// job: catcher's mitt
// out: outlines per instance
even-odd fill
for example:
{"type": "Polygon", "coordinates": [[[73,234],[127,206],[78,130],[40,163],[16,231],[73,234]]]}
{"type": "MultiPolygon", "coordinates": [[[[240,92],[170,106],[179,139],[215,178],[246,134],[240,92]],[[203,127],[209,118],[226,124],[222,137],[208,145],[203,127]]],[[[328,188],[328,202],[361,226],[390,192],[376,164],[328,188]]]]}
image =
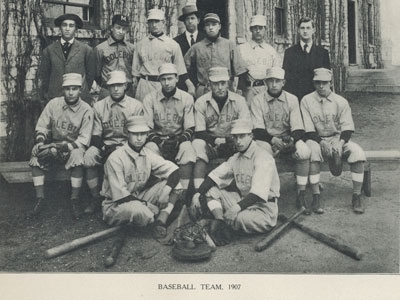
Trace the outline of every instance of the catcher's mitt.
{"type": "Polygon", "coordinates": [[[163,141],[161,145],[161,150],[160,148],[163,157],[167,160],[169,160],[173,162],[175,162],[175,158],[178,152],[179,148],[179,142],[175,139],[177,138],[171,137],[173,138],[169,138],[163,141]]]}
{"type": "Polygon", "coordinates": [[[205,238],[206,233],[204,227],[203,227],[196,223],[189,223],[177,228],[174,232],[174,246],[172,250],[172,255],[175,259],[185,261],[196,261],[205,260],[210,258],[213,251],[213,249],[206,243],[205,238]]]}
{"type": "Polygon", "coordinates": [[[340,176],[342,172],[343,167],[343,163],[341,155],[334,149],[332,151],[332,157],[331,155],[328,159],[329,168],[332,175],[336,176],[340,176]]]}
{"type": "Polygon", "coordinates": [[[217,153],[219,158],[228,158],[232,156],[236,152],[234,143],[229,141],[227,143],[219,144],[221,145],[217,146],[217,153]]]}
{"type": "Polygon", "coordinates": [[[56,161],[58,157],[58,151],[55,144],[53,143],[49,144],[43,145],[39,147],[39,151],[37,155],[37,158],[40,165],[47,165],[56,161]]]}

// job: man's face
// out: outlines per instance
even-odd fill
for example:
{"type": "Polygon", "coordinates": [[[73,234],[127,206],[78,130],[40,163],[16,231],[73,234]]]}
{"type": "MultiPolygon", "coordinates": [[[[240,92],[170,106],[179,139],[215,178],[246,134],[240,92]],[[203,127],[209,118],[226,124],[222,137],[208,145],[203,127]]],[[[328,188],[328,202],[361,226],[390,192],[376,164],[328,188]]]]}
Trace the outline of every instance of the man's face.
{"type": "Polygon", "coordinates": [[[177,84],[178,80],[178,78],[176,74],[164,74],[159,77],[160,84],[161,82],[162,90],[167,93],[168,93],[174,90],[177,84]]]}
{"type": "Polygon", "coordinates": [[[318,94],[322,97],[328,97],[331,92],[331,88],[330,90],[331,84],[329,81],[313,81],[315,90],[316,90],[318,94]]]}
{"type": "Polygon", "coordinates": [[[108,87],[110,94],[111,98],[116,101],[120,100],[125,96],[125,92],[127,85],[126,83],[115,83],[117,84],[112,84],[108,87]]]}
{"type": "Polygon", "coordinates": [[[163,32],[164,22],[165,21],[157,20],[149,20],[148,23],[148,25],[150,33],[155,34],[159,34],[163,32]]]}
{"type": "Polygon", "coordinates": [[[266,81],[268,89],[269,94],[273,96],[279,96],[282,91],[283,87],[285,83],[285,80],[283,79],[271,78],[267,78],[266,81]]]}
{"type": "Polygon", "coordinates": [[[62,38],[67,41],[72,40],[70,39],[74,38],[76,29],[76,24],[74,20],[63,20],[60,27],[62,38]]]}
{"type": "Polygon", "coordinates": [[[114,24],[111,29],[111,33],[113,37],[116,41],[120,41],[123,40],[128,29],[128,27],[122,26],[118,24],[114,24]]]}
{"type": "Polygon", "coordinates": [[[148,132],[128,132],[128,141],[131,146],[136,150],[140,150],[144,145],[146,141],[148,134],[148,132]]]}
{"type": "Polygon", "coordinates": [[[221,28],[221,24],[219,22],[213,21],[208,21],[206,22],[205,23],[204,28],[207,36],[212,38],[216,37],[219,33],[221,28]]]}
{"type": "Polygon", "coordinates": [[[193,32],[197,31],[198,26],[199,22],[199,20],[196,14],[191,14],[187,16],[186,17],[184,21],[184,22],[186,29],[189,33],[193,33],[193,32]]]}
{"type": "Polygon", "coordinates": [[[233,134],[232,137],[237,151],[242,152],[246,150],[249,146],[252,140],[253,140],[253,136],[252,133],[247,133],[245,134],[233,134]]]}
{"type": "Polygon", "coordinates": [[[250,30],[252,34],[252,40],[256,41],[257,42],[261,42],[263,41],[266,28],[263,26],[259,26],[258,25],[250,27],[250,30]]]}
{"type": "Polygon", "coordinates": [[[227,96],[228,90],[228,81],[222,81],[214,82],[210,81],[211,91],[212,89],[212,94],[214,98],[224,98],[227,96]]]}
{"type": "Polygon", "coordinates": [[[300,35],[300,39],[304,42],[308,42],[312,41],[313,34],[315,33],[315,29],[312,24],[313,24],[310,20],[309,22],[305,22],[301,23],[298,29],[299,35],[300,35]]]}
{"type": "Polygon", "coordinates": [[[77,102],[79,98],[81,91],[81,87],[79,86],[64,86],[63,88],[63,92],[65,100],[68,105],[71,105],[77,102]]]}

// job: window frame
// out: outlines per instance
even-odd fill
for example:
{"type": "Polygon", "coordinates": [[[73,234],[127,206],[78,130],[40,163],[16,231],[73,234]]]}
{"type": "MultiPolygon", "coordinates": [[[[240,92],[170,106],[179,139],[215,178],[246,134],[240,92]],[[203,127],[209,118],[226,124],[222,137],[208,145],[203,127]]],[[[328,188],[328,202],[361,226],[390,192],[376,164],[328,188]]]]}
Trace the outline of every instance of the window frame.
{"type": "Polygon", "coordinates": [[[286,1],[284,0],[277,0],[274,11],[275,13],[275,33],[279,36],[285,36],[287,32],[286,10],[286,1]]]}

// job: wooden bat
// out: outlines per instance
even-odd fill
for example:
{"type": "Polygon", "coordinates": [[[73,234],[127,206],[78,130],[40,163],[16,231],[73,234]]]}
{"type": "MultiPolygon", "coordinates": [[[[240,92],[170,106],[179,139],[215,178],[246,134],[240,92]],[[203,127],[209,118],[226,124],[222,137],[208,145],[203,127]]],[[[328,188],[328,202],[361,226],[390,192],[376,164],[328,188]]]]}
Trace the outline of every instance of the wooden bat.
{"type": "Polygon", "coordinates": [[[208,233],[207,230],[204,229],[202,233],[203,235],[203,237],[208,245],[209,246],[212,248],[212,251],[216,251],[217,247],[212,239],[208,233]]]}
{"type": "Polygon", "coordinates": [[[78,248],[93,242],[108,236],[120,230],[122,226],[117,226],[112,228],[111,228],[83,237],[74,240],[63,244],[53,248],[46,250],[45,253],[46,258],[53,258],[60,255],[64,254],[78,248]]]}
{"type": "Polygon", "coordinates": [[[108,255],[104,260],[104,266],[107,268],[112,267],[115,263],[125,242],[127,234],[125,229],[122,232],[113,243],[112,247],[108,255]]]}
{"type": "Polygon", "coordinates": [[[299,211],[295,213],[288,219],[282,224],[278,227],[274,228],[267,236],[256,244],[255,249],[257,251],[263,251],[282,235],[288,228],[292,221],[294,220],[301,215],[302,215],[306,208],[302,207],[299,211]]]}
{"type": "MultiPolygon", "coordinates": [[[[292,224],[299,229],[313,237],[319,241],[346,255],[352,258],[357,260],[361,260],[363,254],[359,250],[346,245],[341,241],[335,238],[328,235],[315,230],[311,228],[296,221],[293,221],[292,224]]],[[[287,220],[287,217],[283,215],[279,215],[279,219],[283,221],[287,220]]]]}

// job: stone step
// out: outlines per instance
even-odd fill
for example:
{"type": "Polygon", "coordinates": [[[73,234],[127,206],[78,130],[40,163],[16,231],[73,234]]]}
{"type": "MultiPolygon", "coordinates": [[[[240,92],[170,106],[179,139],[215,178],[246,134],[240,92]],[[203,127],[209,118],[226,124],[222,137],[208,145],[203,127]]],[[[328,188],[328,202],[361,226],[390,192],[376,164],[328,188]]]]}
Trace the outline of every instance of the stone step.
{"type": "Polygon", "coordinates": [[[346,87],[346,91],[356,91],[392,93],[400,93],[400,68],[395,67],[390,69],[350,69],[348,72],[347,82],[346,87]]]}
{"type": "Polygon", "coordinates": [[[347,84],[346,87],[346,91],[363,92],[367,92],[388,93],[392,93],[396,94],[400,93],[400,85],[384,85],[354,84],[347,84]]]}
{"type": "Polygon", "coordinates": [[[400,85],[400,81],[397,79],[393,77],[389,78],[385,78],[365,77],[355,77],[351,76],[353,77],[349,77],[347,83],[350,84],[363,84],[382,85],[400,85]]]}

